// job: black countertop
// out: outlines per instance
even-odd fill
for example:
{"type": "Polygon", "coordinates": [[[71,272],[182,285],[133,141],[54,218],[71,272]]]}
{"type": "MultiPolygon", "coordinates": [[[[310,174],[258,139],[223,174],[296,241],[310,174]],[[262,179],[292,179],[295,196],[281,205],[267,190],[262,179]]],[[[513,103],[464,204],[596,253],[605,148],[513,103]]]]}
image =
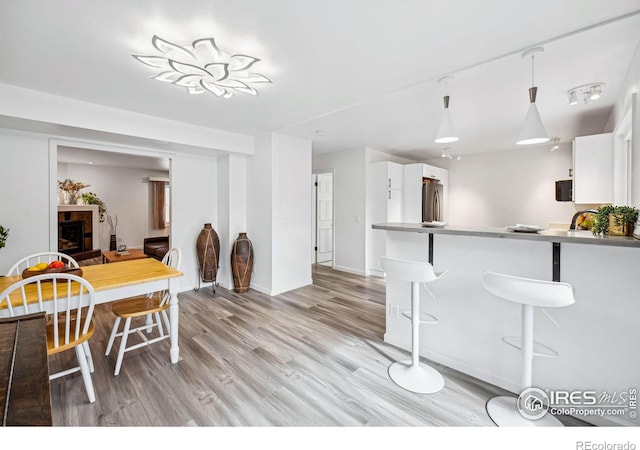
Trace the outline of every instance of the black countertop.
{"type": "Polygon", "coordinates": [[[640,239],[636,239],[630,236],[612,236],[596,237],[589,231],[583,231],[547,229],[534,233],[529,233],[509,231],[505,228],[493,227],[473,227],[455,226],[433,227],[415,223],[381,223],[372,225],[372,229],[407,232],[441,234],[511,239],[578,244],[599,245],[625,247],[635,247],[640,248],[640,239]]]}

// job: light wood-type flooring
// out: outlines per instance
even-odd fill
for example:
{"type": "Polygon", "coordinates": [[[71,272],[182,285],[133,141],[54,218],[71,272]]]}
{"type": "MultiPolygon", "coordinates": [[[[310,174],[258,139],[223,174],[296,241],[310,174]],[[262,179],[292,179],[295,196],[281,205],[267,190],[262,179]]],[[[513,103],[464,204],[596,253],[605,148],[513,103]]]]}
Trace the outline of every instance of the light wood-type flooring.
{"type": "MultiPolygon", "coordinates": [[[[51,381],[54,426],[439,426],[494,426],[485,411],[485,401],[496,394],[505,394],[503,390],[445,367],[435,365],[445,377],[445,388],[436,394],[422,395],[411,393],[395,385],[387,376],[387,368],[393,361],[408,357],[406,352],[383,342],[385,322],[385,285],[382,279],[353,275],[317,265],[313,269],[313,285],[272,297],[251,290],[243,295],[218,287],[215,296],[210,288],[180,293],[180,361],[176,364],[169,363],[169,340],[125,354],[120,376],[113,376],[116,349],[106,358],[104,351],[113,320],[109,305],[99,305],[94,316],[96,331],[90,343],[95,365],[93,377],[97,401],[89,405],[80,375],[76,374],[51,381]]],[[[53,371],[75,356],[73,351],[66,356],[55,356],[49,360],[53,371]]],[[[560,418],[566,425],[585,425],[574,418],[560,418]]]]}

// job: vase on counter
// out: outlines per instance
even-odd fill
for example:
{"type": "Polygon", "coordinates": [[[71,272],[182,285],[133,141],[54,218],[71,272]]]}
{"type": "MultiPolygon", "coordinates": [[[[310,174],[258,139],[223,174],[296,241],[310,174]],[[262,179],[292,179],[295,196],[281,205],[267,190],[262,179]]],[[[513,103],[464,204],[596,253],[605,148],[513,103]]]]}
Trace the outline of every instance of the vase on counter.
{"type": "Polygon", "coordinates": [[[197,255],[199,266],[201,281],[206,282],[215,282],[217,278],[217,274],[219,266],[220,243],[218,235],[210,223],[205,223],[203,228],[197,237],[196,246],[197,255]]]}
{"type": "Polygon", "coordinates": [[[117,249],[116,242],[116,236],[115,234],[111,234],[110,237],[110,242],[109,249],[110,251],[114,251],[117,249]]]}
{"type": "Polygon", "coordinates": [[[252,244],[245,232],[241,232],[233,244],[231,254],[231,265],[235,292],[240,293],[244,293],[248,291],[251,279],[254,257],[252,244]]]}

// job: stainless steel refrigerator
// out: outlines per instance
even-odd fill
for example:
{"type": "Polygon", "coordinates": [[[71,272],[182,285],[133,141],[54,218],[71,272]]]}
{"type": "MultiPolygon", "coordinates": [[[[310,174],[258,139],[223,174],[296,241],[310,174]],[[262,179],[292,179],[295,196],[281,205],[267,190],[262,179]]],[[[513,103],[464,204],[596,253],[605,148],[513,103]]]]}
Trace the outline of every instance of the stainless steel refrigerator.
{"type": "Polygon", "coordinates": [[[443,186],[439,181],[439,180],[427,178],[423,178],[422,191],[422,222],[436,222],[443,221],[443,186]]]}

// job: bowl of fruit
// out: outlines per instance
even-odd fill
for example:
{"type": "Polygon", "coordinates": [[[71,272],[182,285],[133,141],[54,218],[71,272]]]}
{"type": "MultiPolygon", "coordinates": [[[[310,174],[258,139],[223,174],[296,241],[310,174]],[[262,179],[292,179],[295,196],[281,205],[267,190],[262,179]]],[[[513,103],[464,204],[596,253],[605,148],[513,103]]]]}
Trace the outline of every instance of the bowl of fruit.
{"type": "Polygon", "coordinates": [[[49,263],[47,262],[42,262],[29,267],[25,269],[22,273],[22,279],[38,275],[46,274],[61,273],[68,273],[80,276],[82,276],[82,269],[70,266],[59,260],[54,260],[49,263]]]}

